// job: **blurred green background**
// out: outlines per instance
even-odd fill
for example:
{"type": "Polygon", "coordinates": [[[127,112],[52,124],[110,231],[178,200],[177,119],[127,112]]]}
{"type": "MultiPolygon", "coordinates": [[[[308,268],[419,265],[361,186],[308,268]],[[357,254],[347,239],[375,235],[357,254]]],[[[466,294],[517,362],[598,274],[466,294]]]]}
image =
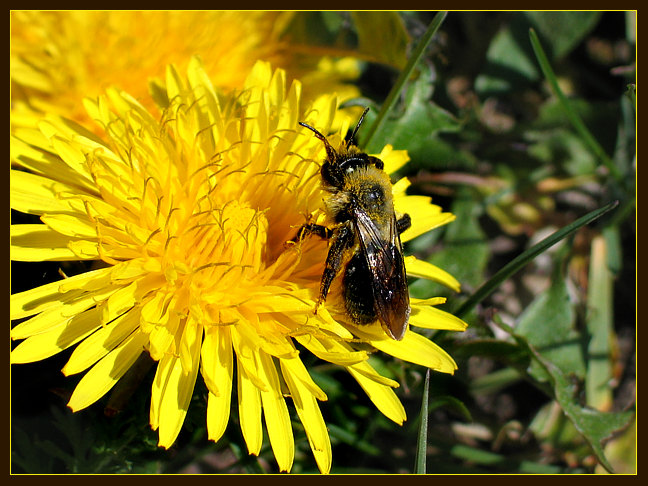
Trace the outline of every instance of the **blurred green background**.
{"type": "MultiPolygon", "coordinates": [[[[431,373],[427,398],[423,394],[425,369],[375,353],[370,359],[376,370],[402,383],[397,392],[407,409],[408,421],[400,428],[381,415],[347,372],[302,354],[305,363],[330,400],[320,405],[333,443],[333,473],[414,473],[417,452],[426,452],[426,473],[636,473],[636,433],[634,421],[636,337],[636,190],[635,12],[610,12],[449,12],[366,149],[373,150],[387,143],[409,151],[411,160],[398,174],[412,180],[411,193],[431,196],[434,202],[457,216],[456,222],[409,242],[405,251],[446,269],[462,283],[462,293],[454,294],[428,280],[410,283],[413,297],[448,296],[443,309],[454,312],[501,268],[545,237],[590,212],[618,200],[616,208],[573,233],[526,264],[462,316],[470,325],[465,333],[429,332],[430,336],[456,359],[459,369],[454,376],[431,373]],[[543,69],[529,33],[533,29],[550,70],[543,69]],[[422,414],[427,437],[419,441],[422,414]]],[[[259,459],[247,455],[235,412],[225,437],[215,444],[207,441],[205,421],[205,387],[199,381],[183,430],[169,451],[157,449],[157,436],[148,425],[148,398],[152,370],[142,367],[143,384],[125,404],[103,401],[122,412],[107,415],[101,403],[74,415],[64,405],[76,382],[59,372],[69,354],[63,353],[43,362],[12,367],[12,472],[17,473],[250,473],[277,472],[267,439],[259,459]]],[[[373,107],[359,135],[360,145],[414,48],[437,12],[299,12],[285,31],[286,39],[339,55],[356,55],[361,61],[360,98],[347,103],[373,107]]],[[[296,458],[292,473],[318,472],[299,420],[295,420],[296,458]]],[[[24,264],[12,263],[13,292],[34,285],[19,278],[24,264]]],[[[29,264],[45,279],[54,278],[59,264],[29,264]]]]}

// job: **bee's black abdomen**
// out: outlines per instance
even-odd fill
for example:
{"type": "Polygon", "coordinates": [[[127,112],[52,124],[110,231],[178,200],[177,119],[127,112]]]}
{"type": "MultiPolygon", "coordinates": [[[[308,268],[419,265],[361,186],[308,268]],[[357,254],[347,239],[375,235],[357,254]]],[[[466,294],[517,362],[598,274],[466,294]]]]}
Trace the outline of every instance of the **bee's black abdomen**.
{"type": "Polygon", "coordinates": [[[365,257],[361,252],[356,252],[349,261],[344,272],[343,284],[345,296],[345,302],[347,313],[356,324],[368,324],[376,321],[377,317],[374,306],[374,298],[372,284],[372,276],[365,257]]]}

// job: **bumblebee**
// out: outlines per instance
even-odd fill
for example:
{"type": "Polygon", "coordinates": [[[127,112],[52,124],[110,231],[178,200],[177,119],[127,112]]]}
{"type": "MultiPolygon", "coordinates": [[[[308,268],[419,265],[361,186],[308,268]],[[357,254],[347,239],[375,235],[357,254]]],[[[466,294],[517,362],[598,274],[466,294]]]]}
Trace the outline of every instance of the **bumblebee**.
{"type": "Polygon", "coordinates": [[[313,224],[304,224],[292,241],[300,241],[312,233],[329,241],[329,248],[321,283],[316,309],[325,301],[332,283],[338,274],[342,272],[342,293],[347,314],[353,323],[364,325],[379,321],[387,335],[396,340],[402,340],[407,328],[410,312],[410,304],[400,234],[411,226],[411,218],[406,214],[397,220],[394,209],[391,182],[381,159],[362,152],[356,145],[355,136],[369,108],[366,108],[350,137],[343,142],[336,152],[324,135],[308,124],[299,121],[300,125],[314,132],[315,136],[324,143],[327,156],[320,169],[322,189],[329,194],[324,203],[328,226],[313,224]]]}

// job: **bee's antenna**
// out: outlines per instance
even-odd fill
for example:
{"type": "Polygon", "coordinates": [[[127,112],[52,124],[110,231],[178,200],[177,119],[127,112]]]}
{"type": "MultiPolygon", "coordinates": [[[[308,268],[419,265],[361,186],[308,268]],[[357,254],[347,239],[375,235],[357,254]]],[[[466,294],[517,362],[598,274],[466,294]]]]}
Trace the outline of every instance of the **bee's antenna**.
{"type": "Polygon", "coordinates": [[[324,135],[321,134],[318,130],[307,124],[303,122],[297,122],[302,126],[314,132],[316,137],[322,141],[325,145],[327,156],[330,160],[335,160],[336,156],[336,152],[334,148],[330,144],[324,135]]]}
{"type": "Polygon", "coordinates": [[[366,107],[361,116],[358,122],[349,139],[349,142],[355,144],[354,140],[357,132],[370,108],[366,107]]]}

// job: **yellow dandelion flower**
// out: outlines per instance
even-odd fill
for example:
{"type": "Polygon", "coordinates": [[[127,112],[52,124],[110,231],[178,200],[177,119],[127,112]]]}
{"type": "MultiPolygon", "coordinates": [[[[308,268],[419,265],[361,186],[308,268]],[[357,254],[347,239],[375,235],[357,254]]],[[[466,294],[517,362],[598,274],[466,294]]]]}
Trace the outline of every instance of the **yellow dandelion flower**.
{"type": "MultiPolygon", "coordinates": [[[[388,354],[448,374],[457,369],[454,360],[434,343],[410,329],[400,342],[387,337],[379,325],[355,326],[337,319],[328,301],[314,314],[327,249],[325,241],[313,237],[298,245],[285,244],[309,217],[316,221],[323,210],[318,168],[325,155],[323,144],[297,122],[314,119],[325,134],[338,110],[335,96],[319,96],[305,111],[300,106],[301,83],[287,83],[285,72],[258,61],[240,91],[224,94],[217,92],[197,57],[191,60],[186,78],[171,66],[166,73],[167,104],[161,114],[153,115],[133,97],[115,88],[85,103],[90,118],[100,123],[106,134],[103,139],[73,123],[52,115],[41,120],[38,130],[25,127],[12,136],[12,159],[22,170],[11,170],[11,208],[39,216],[43,224],[16,224],[11,227],[11,259],[21,261],[97,260],[93,270],[11,295],[11,319],[24,319],[10,331],[13,340],[22,340],[11,353],[12,364],[39,361],[76,345],[63,371],[67,375],[85,372],[70,398],[69,407],[76,411],[89,406],[110,390],[144,351],[158,363],[151,391],[150,422],[162,447],[171,447],[181,429],[199,374],[209,390],[206,421],[210,440],[219,441],[229,421],[232,392],[236,386],[241,430],[250,454],[259,454],[265,429],[280,471],[291,471],[295,443],[286,396],[290,397],[322,473],[330,472],[332,458],[328,432],[318,404],[328,397],[311,377],[300,356],[305,352],[347,369],[381,412],[400,425],[407,416],[393,389],[399,384],[379,374],[367,361],[366,343],[388,354]]],[[[412,228],[402,234],[404,241],[454,219],[424,197],[406,195],[407,180],[400,180],[393,188],[396,211],[412,214],[412,228]]],[[[410,326],[463,331],[465,322],[434,307],[444,299],[412,300],[410,326]]],[[[458,288],[457,280],[430,264],[406,256],[407,272],[458,288]]],[[[387,146],[379,155],[391,173],[407,161],[407,154],[387,146]]],[[[340,131],[330,139],[340,140],[340,131]]]]}
{"type": "Polygon", "coordinates": [[[83,97],[99,95],[112,85],[125,90],[148,108],[154,108],[150,101],[148,79],[164,78],[164,66],[174,63],[183,72],[191,55],[200,55],[204,61],[206,70],[217,87],[227,89],[239,88],[256,60],[261,59],[286,70],[289,76],[302,78],[306,96],[323,91],[336,91],[345,99],[357,96],[360,92],[348,82],[360,75],[357,61],[350,58],[334,59],[325,57],[314,63],[294,53],[280,35],[296,12],[234,11],[12,11],[11,18],[10,74],[12,83],[13,124],[25,125],[31,121],[34,113],[57,113],[82,123],[89,121],[81,101],[83,97]]]}

